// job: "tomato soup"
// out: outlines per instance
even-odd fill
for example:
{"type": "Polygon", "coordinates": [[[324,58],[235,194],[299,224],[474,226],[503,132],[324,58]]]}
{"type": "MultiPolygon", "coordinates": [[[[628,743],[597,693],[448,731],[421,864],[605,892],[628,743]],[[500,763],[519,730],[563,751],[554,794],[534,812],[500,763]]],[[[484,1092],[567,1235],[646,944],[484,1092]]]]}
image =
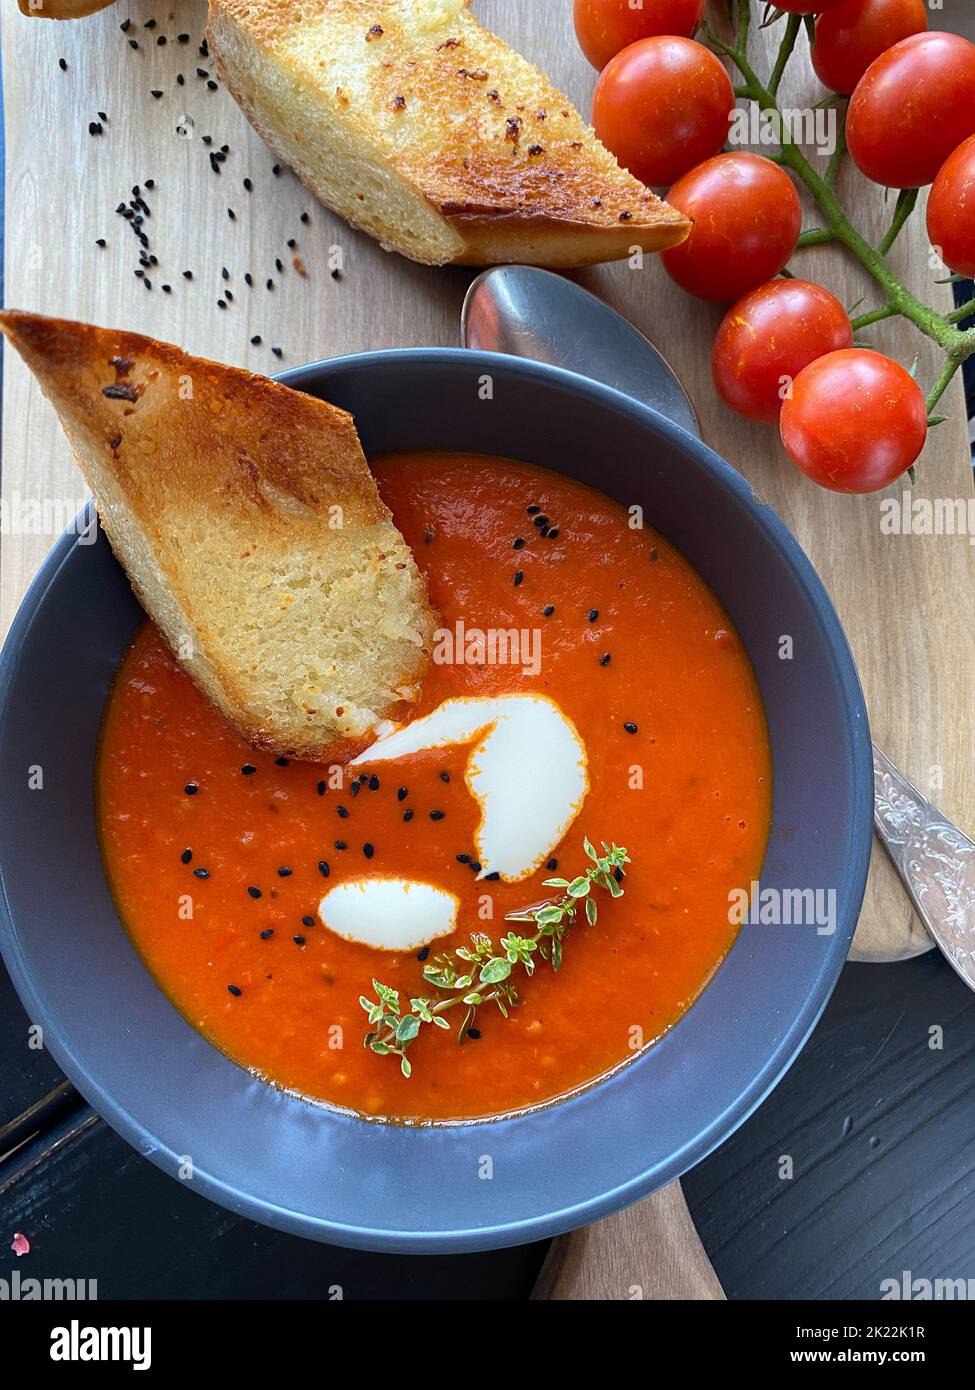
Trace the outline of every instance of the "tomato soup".
{"type": "MultiPolygon", "coordinates": [[[[586,748],[588,784],[577,814],[544,863],[520,881],[485,876],[476,849],[481,809],[468,784],[470,745],[428,748],[364,768],[286,761],[251,749],[196,688],[150,623],[141,628],[119,671],[104,719],[96,798],[105,865],[122,920],[157,983],[187,1019],[221,1050],[271,1084],[371,1117],[411,1121],[459,1120],[506,1113],[555,1099],[607,1073],[672,1027],[707,983],[734,940],[728,896],[760,874],[770,815],[770,758],[763,709],[750,663],[722,606],[682,556],[620,504],[573,480],[532,466],[478,456],[428,454],[387,457],[373,463],[380,489],[424,574],[442,625],[419,705],[397,716],[413,722],[451,700],[533,694],[549,700],[586,748]],[[446,890],[458,906],[456,931],[428,948],[433,955],[466,944],[472,931],[499,939],[512,928],[505,915],[552,895],[545,878],[574,878],[587,868],[583,839],[625,846],[630,856],[620,898],[600,890],[597,924],[580,915],[566,936],[560,971],[541,961],[533,976],[513,972],[521,1002],[505,1019],[493,1004],[479,1008],[474,1032],[458,1047],[455,1016],[450,1031],[426,1026],[408,1051],[413,1075],[362,1046],[369,1025],[359,1001],[377,978],[407,999],[432,993],[423,976],[425,950],[388,951],[337,935],[320,920],[318,903],[339,884],[365,876],[421,881],[446,890]],[[518,633],[515,648],[471,646],[470,633],[518,633]]],[[[526,746],[516,808],[531,807],[545,770],[526,746]]]]}

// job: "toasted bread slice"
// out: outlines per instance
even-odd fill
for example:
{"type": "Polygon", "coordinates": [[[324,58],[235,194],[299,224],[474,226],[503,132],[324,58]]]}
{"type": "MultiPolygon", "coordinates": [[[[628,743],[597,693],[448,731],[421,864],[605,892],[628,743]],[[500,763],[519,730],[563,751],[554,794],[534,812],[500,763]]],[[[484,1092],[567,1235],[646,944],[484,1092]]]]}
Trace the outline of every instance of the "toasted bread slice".
{"type": "Polygon", "coordinates": [[[350,415],[318,400],[251,373],[189,356],[178,348],[134,334],[16,312],[3,312],[0,327],[24,358],[55,407],[98,508],[102,524],[141,601],[193,678],[244,736],[259,748],[319,761],[341,740],[363,737],[400,701],[413,699],[430,654],[434,619],[413,557],[380,498],[350,415]]]}
{"type": "Polygon", "coordinates": [[[690,222],[623,170],[568,101],[536,68],[476,22],[467,9],[468,0],[210,0],[208,43],[228,88],[262,137],[326,205],[403,255],[429,264],[517,262],[566,268],[624,257],[636,247],[653,252],[684,241],[690,222]]]}

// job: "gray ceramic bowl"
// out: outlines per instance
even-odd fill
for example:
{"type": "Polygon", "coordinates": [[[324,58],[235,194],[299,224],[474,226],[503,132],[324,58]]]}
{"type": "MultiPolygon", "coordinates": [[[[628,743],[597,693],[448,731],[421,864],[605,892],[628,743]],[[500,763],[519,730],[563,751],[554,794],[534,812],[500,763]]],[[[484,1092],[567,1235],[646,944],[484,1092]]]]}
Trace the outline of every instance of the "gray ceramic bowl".
{"type": "Polygon", "coordinates": [[[755,665],[768,716],[774,761],[773,822],[762,887],[836,890],[837,914],[832,936],[808,927],[746,926],[709,987],[669,1036],[608,1079],[557,1105],[507,1119],[447,1127],[407,1128],[363,1122],[273,1090],[218,1053],[178,1014],[150,978],[118,920],[100,861],[93,810],[93,774],[99,725],[111,681],[140,612],[104,539],[84,547],[70,535],[59,540],[26,597],[0,663],[0,945],[17,990],[60,1066],[100,1114],[145,1155],[171,1174],[188,1155],[196,1190],[252,1218],[312,1238],[389,1251],[463,1251],[526,1241],[588,1223],[672,1181],[727,1137],[783,1075],[819,1017],[844,961],[862,898],[871,845],[872,779],[868,726],[856,672],[841,628],[819,580],[792,537],[738,475],[700,441],[628,397],[572,374],[520,360],[459,350],[407,350],[350,357],[300,368],[282,379],[354,412],[367,453],[412,449],[475,450],[552,467],[644,507],[647,518],[679,547],[726,604],[755,665]],[[44,768],[44,791],[28,790],[28,767],[44,768]],[[779,660],[781,635],[793,637],[795,659],[779,660]],[[482,375],[494,378],[493,402],[478,398],[482,375]],[[479,1177],[484,1155],[492,1157],[493,1178],[479,1177]]]}

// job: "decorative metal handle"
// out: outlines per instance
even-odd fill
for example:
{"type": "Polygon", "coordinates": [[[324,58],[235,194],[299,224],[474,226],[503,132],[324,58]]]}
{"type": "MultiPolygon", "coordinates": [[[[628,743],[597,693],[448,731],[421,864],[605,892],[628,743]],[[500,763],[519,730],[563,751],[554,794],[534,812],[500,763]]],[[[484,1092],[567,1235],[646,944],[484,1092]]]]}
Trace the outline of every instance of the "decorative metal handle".
{"type": "Polygon", "coordinates": [[[975,843],[939,812],[874,745],[875,805],[875,828],[929,933],[955,970],[975,990],[975,843]]]}

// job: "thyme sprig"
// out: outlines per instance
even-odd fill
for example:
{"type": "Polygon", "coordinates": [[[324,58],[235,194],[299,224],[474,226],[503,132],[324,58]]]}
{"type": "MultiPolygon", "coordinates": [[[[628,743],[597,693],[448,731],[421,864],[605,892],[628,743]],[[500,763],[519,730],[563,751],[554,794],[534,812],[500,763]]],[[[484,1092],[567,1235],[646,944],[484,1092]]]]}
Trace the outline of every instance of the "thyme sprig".
{"type": "Polygon", "coordinates": [[[468,1038],[480,1007],[493,1002],[504,1017],[522,1002],[511,976],[517,966],[531,978],[539,958],[557,971],[562,965],[564,940],[583,902],[586,921],[593,926],[598,918],[598,904],[592,890],[599,887],[615,898],[623,896],[624,865],[631,862],[625,848],[603,842],[600,855],[586,837],[582,843],[590,865],[574,879],[549,878],[543,884],[563,892],[508,915],[504,920],[534,925],[534,934],[523,936],[510,931],[496,946],[490,937],[479,933],[470,935],[470,944],[436,956],[423,970],[424,980],[436,990],[432,996],[410,998],[408,1011],[403,1008],[398,990],[373,979],[374,998],[361,995],[359,1002],[371,1026],[363,1045],[378,1054],[399,1056],[402,1074],[409,1079],[413,1069],[406,1052],[427,1024],[449,1032],[450,1024],[443,1014],[461,1004],[466,1009],[457,1031],[458,1045],[468,1038]]]}

